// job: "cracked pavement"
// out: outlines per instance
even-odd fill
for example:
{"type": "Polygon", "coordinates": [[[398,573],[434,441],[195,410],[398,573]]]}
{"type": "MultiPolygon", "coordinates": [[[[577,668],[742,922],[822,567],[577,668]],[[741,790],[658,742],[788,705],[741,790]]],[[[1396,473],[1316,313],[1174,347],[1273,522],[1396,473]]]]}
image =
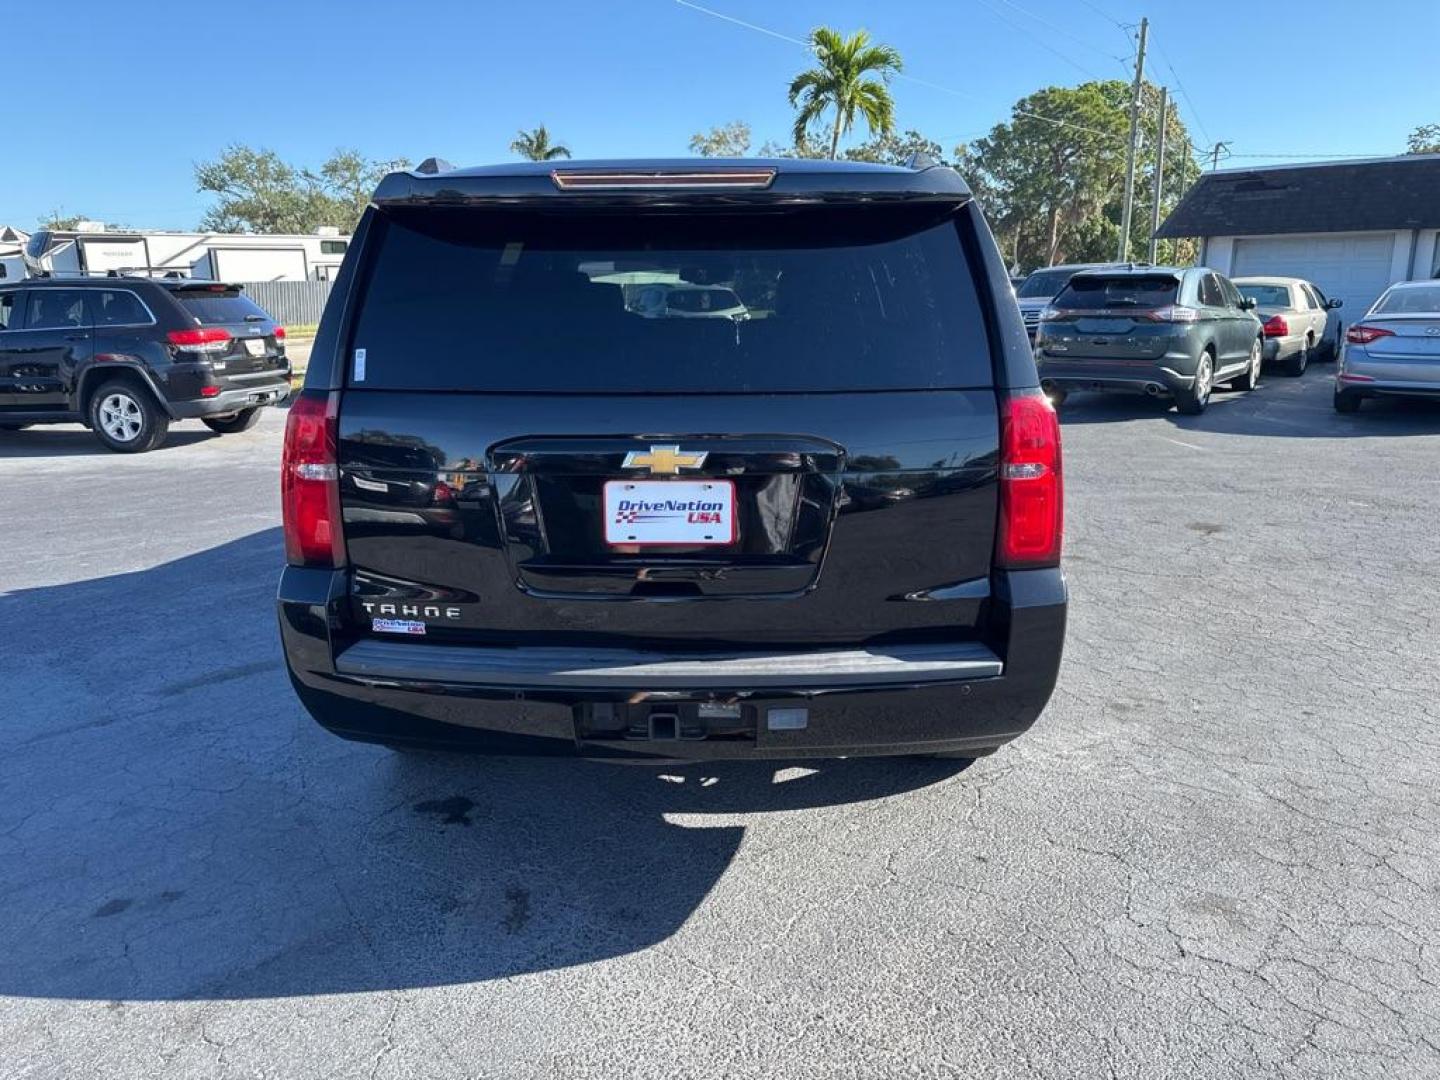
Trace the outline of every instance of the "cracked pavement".
{"type": "Polygon", "coordinates": [[[1440,407],[1379,403],[1345,418],[1330,411],[1328,367],[1297,380],[1270,375],[1254,395],[1219,393],[1206,416],[1184,419],[1144,401],[1075,396],[1065,413],[1072,620],[1065,666],[1051,707],[1030,735],[976,765],[886,760],[768,766],[615,765],[394,754],[324,736],[295,704],[278,653],[271,603],[281,555],[275,478],[282,413],[235,437],[179,424],[166,448],[140,458],[107,455],[78,427],[0,434],[4,724],[0,723],[0,1077],[655,1077],[1428,1078],[1440,1075],[1440,711],[1436,613],[1440,595],[1440,407]]]}

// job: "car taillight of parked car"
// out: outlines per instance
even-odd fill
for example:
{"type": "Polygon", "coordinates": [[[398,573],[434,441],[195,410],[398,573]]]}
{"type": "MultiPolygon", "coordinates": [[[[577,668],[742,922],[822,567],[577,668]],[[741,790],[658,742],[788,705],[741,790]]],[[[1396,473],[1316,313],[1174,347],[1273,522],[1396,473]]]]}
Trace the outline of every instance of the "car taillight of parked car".
{"type": "Polygon", "coordinates": [[[997,563],[1006,568],[1014,569],[1056,566],[1060,559],[1063,530],[1063,492],[1059,422],[1051,402],[1041,391],[1012,395],[1001,404],[1000,516],[997,540],[997,563]]]}
{"type": "Polygon", "coordinates": [[[1281,315],[1273,315],[1263,323],[1262,330],[1265,337],[1284,337],[1290,334],[1288,323],[1281,315]]]}
{"type": "Polygon", "coordinates": [[[189,352],[210,353],[226,352],[230,347],[232,335],[224,329],[211,327],[170,331],[167,335],[167,339],[171,345],[189,352]]]}
{"type": "Polygon", "coordinates": [[[1354,324],[1346,330],[1346,339],[1348,343],[1366,345],[1382,337],[1394,336],[1393,331],[1387,329],[1359,324],[1354,324]]]}
{"type": "Polygon", "coordinates": [[[286,337],[286,329],[282,326],[276,326],[273,331],[273,336],[277,342],[283,342],[286,337]]]}
{"type": "Polygon", "coordinates": [[[1143,316],[1151,321],[1161,323],[1190,323],[1198,321],[1200,314],[1199,310],[1185,305],[1171,304],[1145,312],[1143,316]]]}
{"type": "Polygon", "coordinates": [[[304,390],[294,401],[288,415],[282,458],[281,488],[283,528],[287,560],[291,565],[329,567],[344,565],[346,558],[341,523],[338,478],[338,394],[304,390]]]}

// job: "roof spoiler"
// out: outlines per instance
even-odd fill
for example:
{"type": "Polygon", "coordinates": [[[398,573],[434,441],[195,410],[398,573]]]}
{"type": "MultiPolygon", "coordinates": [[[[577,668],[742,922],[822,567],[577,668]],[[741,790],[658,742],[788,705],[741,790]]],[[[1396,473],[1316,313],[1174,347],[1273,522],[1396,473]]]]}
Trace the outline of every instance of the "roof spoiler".
{"type": "Polygon", "coordinates": [[[525,164],[454,170],[438,159],[428,159],[417,169],[388,174],[378,185],[372,201],[380,208],[467,206],[540,206],[557,209],[573,206],[705,206],[716,208],[761,204],[824,205],[912,202],[964,204],[973,196],[958,172],[917,154],[911,162],[929,162],[918,168],[837,167],[835,163],[800,160],[727,161],[723,164],[688,160],[669,162],[597,162],[539,168],[525,164]]]}

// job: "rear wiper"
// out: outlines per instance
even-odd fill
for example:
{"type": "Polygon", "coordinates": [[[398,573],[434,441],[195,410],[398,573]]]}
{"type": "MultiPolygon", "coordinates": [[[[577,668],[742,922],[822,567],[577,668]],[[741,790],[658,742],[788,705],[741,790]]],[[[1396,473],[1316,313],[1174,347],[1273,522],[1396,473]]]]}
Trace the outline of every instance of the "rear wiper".
{"type": "Polygon", "coordinates": [[[246,322],[257,322],[266,320],[266,316],[258,314],[248,314],[244,317],[246,322]]]}

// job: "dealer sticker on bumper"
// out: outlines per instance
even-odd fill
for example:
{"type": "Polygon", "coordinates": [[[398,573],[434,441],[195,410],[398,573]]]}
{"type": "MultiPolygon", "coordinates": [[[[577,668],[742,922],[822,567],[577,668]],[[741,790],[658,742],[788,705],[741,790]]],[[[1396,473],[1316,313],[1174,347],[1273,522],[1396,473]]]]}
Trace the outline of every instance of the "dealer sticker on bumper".
{"type": "Polygon", "coordinates": [[[374,618],[372,624],[373,631],[378,632],[418,635],[426,635],[426,624],[420,621],[386,618],[374,618]]]}
{"type": "Polygon", "coordinates": [[[726,545],[736,542],[735,483],[727,480],[700,481],[610,481],[604,487],[605,540],[610,545],[726,545]]]}

